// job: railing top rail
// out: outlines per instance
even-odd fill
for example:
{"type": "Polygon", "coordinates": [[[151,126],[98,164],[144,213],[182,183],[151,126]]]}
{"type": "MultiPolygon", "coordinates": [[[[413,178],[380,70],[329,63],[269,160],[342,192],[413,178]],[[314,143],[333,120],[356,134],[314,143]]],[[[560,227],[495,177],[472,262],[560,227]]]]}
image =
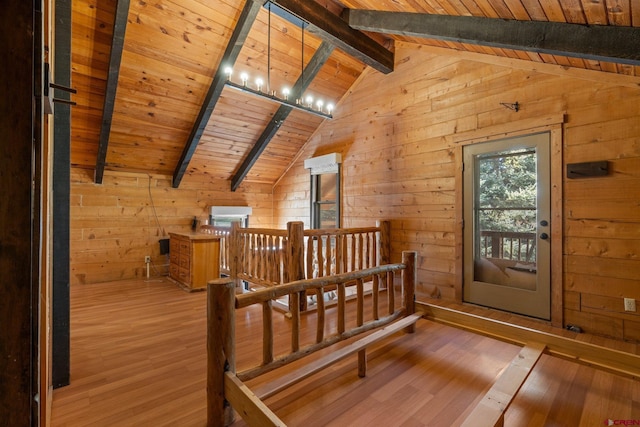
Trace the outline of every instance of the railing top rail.
{"type": "MultiPolygon", "coordinates": [[[[305,236],[341,235],[352,234],[377,232],[381,231],[381,228],[376,226],[369,227],[342,228],[322,229],[304,229],[303,232],[305,236]]],[[[238,227],[237,232],[244,234],[264,234],[278,236],[287,236],[287,229],[257,228],[244,228],[238,227]]]]}
{"type": "Polygon", "coordinates": [[[257,291],[236,296],[235,308],[241,308],[281,297],[290,294],[323,287],[336,284],[340,284],[371,276],[388,272],[402,270],[406,268],[405,264],[399,263],[397,264],[389,264],[356,271],[303,280],[299,280],[268,288],[264,288],[257,291]]]}
{"type": "Polygon", "coordinates": [[[287,230],[276,229],[264,228],[238,228],[237,231],[240,234],[261,234],[286,237],[288,234],[287,230]]]}
{"type": "Polygon", "coordinates": [[[363,233],[378,232],[380,231],[380,227],[372,227],[349,228],[329,229],[304,229],[304,236],[312,236],[335,235],[342,235],[363,233]]]}

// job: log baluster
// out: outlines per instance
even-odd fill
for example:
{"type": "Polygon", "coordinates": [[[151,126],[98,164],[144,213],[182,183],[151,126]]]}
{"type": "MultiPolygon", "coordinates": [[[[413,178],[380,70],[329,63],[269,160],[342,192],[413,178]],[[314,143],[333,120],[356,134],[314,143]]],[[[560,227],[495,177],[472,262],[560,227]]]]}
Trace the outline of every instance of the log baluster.
{"type": "Polygon", "coordinates": [[[371,235],[371,258],[372,262],[371,266],[375,266],[379,265],[378,262],[378,254],[377,241],[377,237],[376,239],[377,232],[373,232],[371,235]]]}
{"type": "Polygon", "coordinates": [[[344,238],[344,234],[337,234],[336,237],[336,275],[344,272],[345,261],[343,252],[344,238]]]}
{"type": "Polygon", "coordinates": [[[249,262],[248,269],[248,273],[251,278],[254,278],[256,275],[255,267],[256,263],[257,238],[256,234],[251,233],[248,235],[249,239],[249,244],[250,256],[248,262],[249,262]]]}
{"type": "Polygon", "coordinates": [[[257,272],[256,274],[258,278],[266,278],[266,270],[265,259],[267,252],[266,236],[263,232],[258,235],[258,246],[259,244],[258,258],[257,272]]]}
{"type": "Polygon", "coordinates": [[[395,297],[394,280],[394,276],[393,272],[387,272],[386,277],[386,284],[388,300],[388,313],[391,314],[394,312],[395,306],[395,297]]]}
{"type": "MultiPolygon", "coordinates": [[[[356,320],[358,328],[364,324],[364,290],[363,279],[359,278],[356,281],[357,307],[356,320]]],[[[367,362],[366,355],[366,348],[364,348],[358,352],[358,377],[365,377],[366,375],[367,362]]]]}
{"type": "Polygon", "coordinates": [[[338,300],[337,304],[338,318],[338,333],[341,334],[345,332],[346,328],[346,299],[345,284],[341,283],[337,285],[337,292],[338,300]]]}
{"type": "Polygon", "coordinates": [[[314,243],[314,237],[310,236],[307,238],[306,263],[306,278],[310,279],[313,278],[313,265],[314,243]]]}
{"type": "Polygon", "coordinates": [[[287,283],[290,281],[288,276],[289,274],[287,262],[289,250],[289,246],[288,237],[283,237],[282,244],[281,258],[282,262],[282,284],[287,283]]]}
{"type": "Polygon", "coordinates": [[[268,249],[267,266],[266,264],[267,272],[267,277],[269,281],[275,284],[280,284],[276,280],[276,253],[274,241],[274,236],[269,234],[267,244],[268,246],[267,251],[268,249]]]}
{"type": "Polygon", "coordinates": [[[289,295],[290,303],[290,313],[292,322],[291,331],[291,352],[294,353],[298,351],[300,347],[300,300],[301,294],[304,295],[304,293],[300,293],[296,292],[289,295]]]}
{"type": "Polygon", "coordinates": [[[364,244],[363,233],[358,233],[358,260],[357,269],[360,270],[364,269],[364,244]]]}
{"type": "Polygon", "coordinates": [[[370,236],[370,232],[369,234],[368,232],[364,234],[365,246],[365,257],[364,268],[369,268],[373,266],[372,259],[371,261],[371,257],[370,236]]]}
{"type": "Polygon", "coordinates": [[[241,258],[243,251],[241,243],[241,236],[239,232],[239,223],[233,221],[230,234],[228,238],[229,242],[229,269],[230,277],[235,281],[235,285],[238,289],[242,286],[239,278],[241,258]]]}
{"type": "Polygon", "coordinates": [[[235,296],[234,281],[230,279],[217,279],[208,282],[207,291],[207,426],[228,426],[234,421],[234,411],[225,399],[224,387],[226,370],[235,373],[235,296]]]}
{"type": "Polygon", "coordinates": [[[333,250],[331,242],[333,237],[329,234],[326,235],[325,252],[325,275],[328,276],[335,273],[332,273],[331,268],[333,263],[332,248],[333,250]]]}
{"type": "Polygon", "coordinates": [[[324,340],[325,318],[325,314],[324,293],[323,288],[317,288],[316,291],[316,305],[317,321],[316,342],[319,343],[324,340]]]}
{"type": "Polygon", "coordinates": [[[354,234],[350,234],[351,240],[351,259],[350,272],[356,270],[356,237],[354,234]]]}
{"type": "Polygon", "coordinates": [[[357,309],[356,318],[357,326],[362,326],[364,322],[364,288],[363,279],[359,278],[360,279],[356,279],[356,291],[357,299],[356,297],[357,309]]]}
{"type": "Polygon", "coordinates": [[[238,267],[239,268],[238,273],[244,275],[248,274],[249,272],[247,268],[248,259],[249,255],[248,236],[244,231],[239,234],[239,239],[240,243],[239,245],[240,257],[240,261],[238,267]]]}
{"type": "Polygon", "coordinates": [[[380,276],[376,273],[372,278],[372,309],[373,311],[372,315],[374,320],[379,320],[379,295],[380,287],[379,283],[380,281],[380,276]]]}
{"type": "Polygon", "coordinates": [[[346,272],[351,271],[349,270],[350,260],[350,246],[349,235],[345,233],[343,236],[343,244],[342,248],[343,252],[343,273],[346,272]]]}
{"type": "Polygon", "coordinates": [[[277,275],[278,283],[286,283],[283,276],[284,259],[284,255],[286,248],[286,239],[280,235],[278,238],[278,249],[277,264],[278,262],[277,271],[277,275]]]}
{"type": "Polygon", "coordinates": [[[325,276],[324,272],[324,268],[323,245],[323,240],[322,235],[320,235],[316,237],[317,243],[316,251],[317,263],[317,277],[321,277],[325,276]]]}
{"type": "MultiPolygon", "coordinates": [[[[402,256],[402,262],[407,267],[401,272],[402,278],[404,298],[403,304],[406,311],[406,317],[415,313],[415,306],[414,302],[415,298],[415,286],[417,279],[417,252],[413,251],[403,251],[402,256]]],[[[409,333],[415,332],[415,323],[406,327],[405,331],[409,333]]]]}
{"type": "Polygon", "coordinates": [[[267,300],[262,303],[263,332],[263,364],[267,364],[273,362],[273,341],[274,337],[273,332],[273,327],[272,300],[267,300]]]}

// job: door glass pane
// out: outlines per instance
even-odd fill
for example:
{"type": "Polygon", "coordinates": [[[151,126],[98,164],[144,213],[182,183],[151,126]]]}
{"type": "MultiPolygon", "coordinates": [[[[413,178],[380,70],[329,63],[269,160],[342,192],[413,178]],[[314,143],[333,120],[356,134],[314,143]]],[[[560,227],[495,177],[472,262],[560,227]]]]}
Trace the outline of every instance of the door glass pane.
{"type": "Polygon", "coordinates": [[[516,287],[520,289],[536,290],[536,221],[537,180],[536,173],[536,149],[520,149],[477,155],[475,159],[476,182],[474,254],[474,280],[499,285],[516,287]]]}

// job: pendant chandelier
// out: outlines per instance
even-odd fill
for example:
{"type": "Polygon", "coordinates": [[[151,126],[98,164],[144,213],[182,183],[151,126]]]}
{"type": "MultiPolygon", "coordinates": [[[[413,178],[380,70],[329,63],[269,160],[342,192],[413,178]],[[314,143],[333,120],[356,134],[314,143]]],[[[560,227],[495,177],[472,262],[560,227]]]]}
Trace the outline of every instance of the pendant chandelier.
{"type": "MultiPolygon", "coordinates": [[[[312,95],[306,94],[305,96],[301,93],[297,96],[291,93],[291,89],[284,87],[278,91],[271,88],[270,80],[271,60],[271,8],[272,4],[269,0],[267,7],[269,12],[268,17],[267,63],[267,76],[266,83],[261,77],[257,77],[251,82],[248,72],[243,72],[239,74],[240,82],[232,81],[233,70],[230,66],[223,69],[226,76],[225,85],[231,88],[269,100],[291,108],[306,112],[329,119],[333,118],[332,114],[334,107],[332,103],[326,103],[321,99],[314,99],[312,95]]],[[[304,27],[309,24],[297,16],[295,18],[300,21],[301,35],[301,62],[300,87],[304,87],[304,27]]]]}

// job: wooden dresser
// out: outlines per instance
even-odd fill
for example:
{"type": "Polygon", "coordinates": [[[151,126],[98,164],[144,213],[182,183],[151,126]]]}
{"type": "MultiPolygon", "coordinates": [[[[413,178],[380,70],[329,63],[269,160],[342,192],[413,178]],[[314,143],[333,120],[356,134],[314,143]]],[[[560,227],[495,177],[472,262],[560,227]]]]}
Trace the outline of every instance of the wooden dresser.
{"type": "Polygon", "coordinates": [[[171,278],[179,283],[181,286],[190,291],[206,288],[207,282],[220,277],[220,237],[211,235],[194,233],[187,234],[177,233],[169,233],[170,239],[170,266],[169,273],[171,278]]]}

